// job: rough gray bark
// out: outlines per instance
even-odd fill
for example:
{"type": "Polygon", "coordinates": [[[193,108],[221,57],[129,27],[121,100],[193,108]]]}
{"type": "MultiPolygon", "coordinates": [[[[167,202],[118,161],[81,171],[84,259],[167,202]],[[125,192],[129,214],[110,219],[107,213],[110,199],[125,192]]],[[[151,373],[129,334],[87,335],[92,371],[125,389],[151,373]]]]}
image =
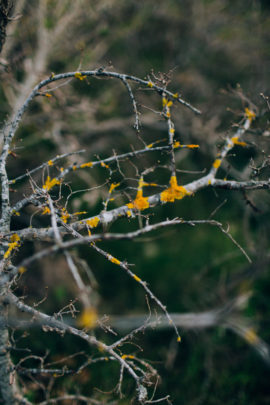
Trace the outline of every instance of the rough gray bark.
{"type": "Polygon", "coordinates": [[[10,20],[10,14],[13,7],[13,2],[10,0],[0,0],[0,53],[1,53],[3,46],[5,42],[6,36],[6,28],[10,20]]]}
{"type": "MultiPolygon", "coordinates": [[[[12,372],[12,365],[9,353],[9,337],[7,328],[2,327],[0,331],[0,386],[1,398],[4,404],[12,405],[16,405],[20,403],[19,396],[17,390],[16,382],[12,372]]],[[[1,304],[0,308],[0,312],[3,313],[3,308],[1,304]]]]}

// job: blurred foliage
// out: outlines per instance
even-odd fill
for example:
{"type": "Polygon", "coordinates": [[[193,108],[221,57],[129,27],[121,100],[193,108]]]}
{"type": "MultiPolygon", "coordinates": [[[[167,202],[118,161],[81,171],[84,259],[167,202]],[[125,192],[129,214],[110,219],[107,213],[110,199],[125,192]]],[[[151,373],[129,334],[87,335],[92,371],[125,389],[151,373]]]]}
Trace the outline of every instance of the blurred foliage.
{"type": "MultiPolygon", "coordinates": [[[[120,0],[77,1],[81,8],[75,19],[69,22],[68,27],[50,46],[47,62],[39,79],[55,72],[113,66],[115,70],[143,77],[161,71],[171,76],[170,88],[180,93],[204,112],[201,117],[195,117],[183,107],[173,109],[177,138],[184,143],[195,142],[201,145],[200,151],[179,151],[177,165],[180,170],[199,171],[208,169],[222,139],[223,131],[231,131],[233,123],[238,122],[248,97],[259,109],[258,133],[249,134],[250,147],[245,150],[235,149],[235,155],[229,157],[227,171],[224,176],[230,175],[231,165],[241,172],[252,158],[260,166],[261,149],[268,156],[270,139],[263,135],[269,128],[267,106],[260,93],[269,94],[270,46],[270,9],[268,1],[212,0],[148,0],[144,2],[120,0]]],[[[112,255],[135,265],[137,275],[145,280],[171,312],[194,312],[218,307],[247,288],[254,293],[245,312],[251,323],[256,325],[260,336],[270,342],[269,318],[270,314],[269,286],[269,194],[264,191],[248,192],[246,196],[238,192],[216,191],[208,189],[177,203],[153,209],[154,221],[162,218],[206,219],[220,206],[213,218],[229,225],[233,236],[252,255],[253,265],[249,265],[237,247],[217,229],[206,225],[191,227],[185,225],[160,231],[131,242],[127,241],[101,244],[112,255]],[[249,199],[257,209],[252,209],[249,199]]],[[[132,107],[123,87],[109,80],[98,80],[93,78],[86,83],[77,81],[56,89],[50,99],[42,98],[33,103],[18,133],[14,150],[19,156],[10,160],[10,175],[15,176],[60,153],[86,148],[85,161],[92,160],[96,154],[103,157],[110,156],[114,148],[119,154],[141,145],[133,129],[132,107]]],[[[183,343],[176,347],[173,331],[149,331],[135,341],[143,350],[141,357],[151,360],[161,375],[161,382],[157,389],[160,395],[170,393],[173,403],[189,405],[214,404],[262,405],[269,403],[269,369],[248,345],[233,334],[216,329],[197,332],[182,332],[183,343]]],[[[98,284],[99,314],[128,314],[148,311],[143,291],[115,266],[85,247],[80,247],[81,256],[89,263],[98,284]]],[[[36,1],[26,1],[20,21],[12,38],[13,43],[6,56],[9,63],[8,70],[1,72],[0,97],[0,117],[3,122],[11,110],[16,87],[24,80],[27,64],[37,43],[36,1]]],[[[76,295],[63,263],[57,257],[54,266],[45,261],[23,276],[18,288],[36,302],[44,296],[48,286],[48,298],[40,307],[54,312],[66,304],[76,295]]],[[[118,366],[109,362],[88,367],[81,376],[57,378],[52,389],[59,394],[66,389],[76,393],[76,385],[80,385],[84,394],[96,396],[95,386],[105,392],[113,389],[118,381],[118,366]]],[[[79,351],[89,351],[79,339],[31,330],[22,340],[21,347],[33,346],[39,355],[44,355],[44,338],[49,351],[48,360],[54,361],[70,353],[70,346],[79,351]]],[[[167,136],[165,127],[148,108],[160,109],[157,97],[139,89],[134,93],[140,105],[142,125],[141,135],[147,144],[167,136]]],[[[108,186],[104,186],[95,192],[75,194],[68,205],[71,211],[86,210],[90,216],[100,211],[108,186]]],[[[75,173],[69,178],[75,191],[103,184],[109,176],[106,168],[87,170],[83,175],[75,173]]],[[[45,26],[50,31],[62,23],[68,13],[69,0],[61,12],[57,1],[48,1],[49,7],[45,26]]],[[[138,219],[121,219],[110,227],[112,231],[126,232],[138,226],[138,219]]],[[[14,219],[14,229],[28,226],[33,211],[27,208],[22,216],[14,219]]],[[[156,155],[144,156],[136,161],[138,168],[149,167],[156,159],[156,155]]],[[[27,391],[28,398],[35,402],[43,398],[42,385],[39,390],[27,391]]],[[[156,171],[160,185],[168,183],[168,172],[156,171]]],[[[180,173],[181,184],[202,175],[180,173]]],[[[126,196],[120,193],[110,207],[126,202],[126,196]]],[[[135,170],[128,165],[126,172],[130,178],[135,178],[135,170]]],[[[74,368],[81,362],[81,358],[70,360],[74,368]]],[[[110,337],[99,330],[97,334],[110,341],[110,337]]],[[[124,389],[128,396],[131,388],[128,381],[124,389]]],[[[14,352],[14,360],[20,360],[20,353],[14,352]]],[[[131,403],[125,397],[119,404],[131,403]]],[[[30,252],[33,247],[27,245],[24,250],[30,252]]],[[[21,189],[27,193],[29,185],[21,189]]],[[[68,161],[76,161],[77,156],[68,161]]]]}

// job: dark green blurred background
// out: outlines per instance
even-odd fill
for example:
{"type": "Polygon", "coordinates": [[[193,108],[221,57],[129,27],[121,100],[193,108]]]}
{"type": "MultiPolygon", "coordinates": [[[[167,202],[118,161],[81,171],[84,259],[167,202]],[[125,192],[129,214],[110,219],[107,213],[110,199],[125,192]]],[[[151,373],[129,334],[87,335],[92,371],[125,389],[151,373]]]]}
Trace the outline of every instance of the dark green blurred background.
{"type": "MultiPolygon", "coordinates": [[[[176,139],[184,143],[198,143],[201,149],[177,152],[177,169],[199,172],[209,168],[225,134],[233,132],[233,124],[240,121],[245,107],[255,105],[258,117],[251,132],[244,138],[250,145],[245,149],[236,147],[218,176],[240,179],[249,165],[258,167],[269,160],[269,112],[265,101],[260,94],[269,95],[270,47],[270,5],[269,1],[173,0],[115,0],[65,2],[62,11],[58,1],[47,1],[45,17],[48,32],[63,24],[74,4],[78,5],[77,13],[58,36],[51,38],[42,70],[36,74],[36,82],[51,73],[103,67],[145,78],[153,72],[157,75],[161,72],[170,76],[169,89],[179,92],[203,113],[198,117],[182,106],[174,107],[172,114],[176,129],[176,139]]],[[[246,250],[253,262],[251,266],[239,249],[217,228],[206,225],[191,227],[185,225],[158,231],[134,241],[102,243],[102,247],[118,258],[135,265],[134,270],[150,287],[171,312],[197,312],[218,308],[245,291],[253,293],[241,315],[267,344],[270,340],[269,257],[269,192],[262,191],[244,193],[208,189],[182,201],[153,209],[152,223],[169,218],[206,219],[223,203],[213,218],[229,226],[231,234],[246,250]]],[[[173,330],[148,330],[134,340],[143,351],[132,345],[126,350],[152,362],[162,378],[157,390],[159,396],[170,394],[173,404],[257,405],[270,403],[269,366],[243,339],[219,327],[209,330],[181,331],[182,343],[176,347],[173,330]]],[[[30,169],[58,154],[85,148],[87,152],[83,161],[93,160],[96,154],[102,158],[110,156],[113,148],[118,154],[141,146],[133,128],[132,106],[123,86],[113,81],[91,79],[87,82],[74,81],[56,90],[51,99],[43,98],[33,103],[20,128],[14,150],[19,157],[10,159],[10,176],[14,177],[26,169],[30,169]]],[[[29,61],[34,60],[38,43],[37,1],[26,1],[22,7],[20,20],[12,34],[12,42],[4,56],[10,65],[1,75],[0,95],[0,117],[3,122],[14,107],[18,89],[29,73],[29,61]]],[[[99,316],[147,313],[148,309],[143,291],[124,273],[85,246],[78,251],[89,264],[97,281],[98,308],[99,316]]],[[[77,295],[63,260],[59,257],[52,263],[48,258],[21,277],[18,288],[33,302],[43,297],[48,286],[48,298],[40,308],[54,313],[77,295]]],[[[108,363],[91,366],[81,376],[57,378],[52,393],[73,392],[80,386],[85,395],[98,395],[95,386],[104,391],[111,391],[118,382],[118,366],[108,363]]],[[[43,354],[48,349],[51,362],[74,351],[90,350],[74,338],[36,331],[32,331],[20,341],[21,347],[33,347],[34,353],[43,354]]],[[[150,109],[161,110],[159,96],[137,87],[135,93],[142,120],[141,136],[147,144],[166,137],[166,124],[150,109]]],[[[70,201],[69,212],[86,210],[89,216],[99,213],[108,190],[108,185],[95,191],[77,194],[70,201]]],[[[69,178],[74,191],[104,184],[109,175],[107,170],[101,168],[73,174],[69,178]]],[[[124,232],[138,228],[138,219],[120,219],[109,230],[124,232]]],[[[43,398],[43,388],[26,379],[27,395],[35,403],[43,398]]],[[[158,158],[166,162],[167,156],[149,155],[135,161],[140,170],[153,165],[158,158]]],[[[14,219],[14,229],[28,226],[32,210],[27,207],[20,217],[14,219]]],[[[146,179],[163,185],[168,184],[168,171],[160,169],[146,179]]],[[[134,387],[127,377],[123,390],[126,395],[118,404],[129,404],[134,387]]],[[[268,163],[257,173],[251,171],[252,178],[269,179],[268,163]]],[[[183,184],[203,174],[179,173],[179,181],[183,184]]],[[[126,195],[119,193],[115,201],[110,203],[110,208],[126,203],[126,195]]],[[[135,179],[135,169],[128,163],[124,166],[125,176],[135,179]]],[[[13,193],[15,202],[20,193],[30,191],[26,182],[13,193]]],[[[38,216],[32,221],[35,226],[47,225],[45,219],[38,216]]],[[[98,330],[97,336],[109,343],[113,338],[98,330]]],[[[21,254],[28,254],[36,248],[29,243],[21,254]]],[[[74,368],[82,360],[79,356],[68,364],[74,368]]],[[[119,172],[112,173],[111,181],[119,181],[119,172]]],[[[135,187],[136,183],[127,181],[124,185],[135,187]]],[[[48,382],[45,377],[40,379],[44,387],[48,382]]],[[[14,359],[19,360],[20,356],[15,352],[14,359]]],[[[149,189],[149,195],[157,189],[149,189]]]]}

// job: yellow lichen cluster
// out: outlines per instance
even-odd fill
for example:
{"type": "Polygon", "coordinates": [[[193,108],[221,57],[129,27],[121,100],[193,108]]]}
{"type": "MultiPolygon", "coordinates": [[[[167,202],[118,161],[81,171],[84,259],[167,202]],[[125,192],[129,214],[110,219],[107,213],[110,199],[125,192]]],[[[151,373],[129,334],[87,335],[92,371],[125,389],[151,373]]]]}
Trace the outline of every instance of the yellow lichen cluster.
{"type": "Polygon", "coordinates": [[[76,72],[74,75],[74,77],[82,81],[87,77],[86,75],[82,75],[82,73],[80,72],[76,72]]]}
{"type": "Polygon", "coordinates": [[[143,187],[145,184],[142,177],[141,179],[140,177],[139,184],[137,194],[135,200],[132,202],[127,204],[128,208],[132,209],[143,210],[149,208],[149,204],[148,199],[147,197],[143,197],[143,187]]]}
{"type": "Polygon", "coordinates": [[[114,257],[110,255],[109,256],[109,260],[113,263],[119,265],[121,264],[121,261],[114,257]]]}
{"type": "Polygon", "coordinates": [[[232,143],[235,145],[244,146],[242,147],[247,146],[246,142],[239,141],[239,137],[237,136],[235,136],[231,138],[232,143]]]}
{"type": "Polygon", "coordinates": [[[160,197],[162,202],[174,202],[176,198],[177,199],[181,199],[187,196],[192,194],[186,190],[186,188],[177,184],[177,180],[176,176],[171,176],[170,183],[170,187],[165,190],[162,192],[160,197]]]}
{"type": "Polygon", "coordinates": [[[43,210],[41,214],[42,215],[50,214],[51,213],[51,209],[50,211],[49,207],[46,206],[43,210]]]}
{"type": "Polygon", "coordinates": [[[98,217],[94,217],[94,218],[86,220],[86,224],[91,228],[93,228],[97,227],[98,223],[99,223],[99,219],[98,217]]]}
{"type": "Polygon", "coordinates": [[[120,183],[112,183],[110,187],[109,192],[111,194],[115,188],[119,187],[120,183]]]}
{"type": "Polygon", "coordinates": [[[11,255],[12,251],[19,247],[20,245],[20,239],[19,235],[15,233],[15,234],[12,235],[10,239],[10,243],[8,245],[8,249],[5,253],[4,255],[4,259],[6,259],[11,255]]]}
{"type": "Polygon", "coordinates": [[[248,119],[250,122],[251,123],[256,117],[256,115],[254,111],[250,110],[247,108],[245,108],[245,114],[248,119]]]}
{"type": "Polygon", "coordinates": [[[82,313],[78,319],[77,323],[79,327],[84,328],[91,329],[95,327],[97,322],[98,317],[96,309],[92,307],[90,307],[85,309],[84,309],[82,313]]]}
{"type": "Polygon", "coordinates": [[[213,164],[213,166],[216,170],[217,169],[220,167],[221,163],[221,159],[216,159],[213,164]]]}
{"type": "Polygon", "coordinates": [[[44,185],[43,184],[43,189],[47,191],[48,191],[56,185],[59,185],[60,184],[60,180],[59,180],[55,178],[51,179],[50,175],[49,177],[48,175],[47,178],[44,185]]]}
{"type": "Polygon", "coordinates": [[[64,207],[62,210],[61,220],[65,223],[67,223],[67,221],[70,216],[70,215],[66,209],[64,207]]]}
{"type": "Polygon", "coordinates": [[[93,165],[93,163],[92,162],[88,162],[83,164],[79,167],[81,168],[92,167],[93,165]]]}
{"type": "Polygon", "coordinates": [[[254,329],[252,328],[248,329],[247,329],[245,333],[244,338],[251,344],[255,344],[257,343],[259,339],[254,329]]]}

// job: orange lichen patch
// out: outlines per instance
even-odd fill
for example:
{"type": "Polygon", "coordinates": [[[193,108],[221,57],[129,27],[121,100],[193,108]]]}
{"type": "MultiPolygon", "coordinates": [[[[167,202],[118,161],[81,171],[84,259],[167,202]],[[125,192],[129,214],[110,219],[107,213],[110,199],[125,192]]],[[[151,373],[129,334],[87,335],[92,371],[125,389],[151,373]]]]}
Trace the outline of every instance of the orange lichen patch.
{"type": "Polygon", "coordinates": [[[109,193],[113,193],[112,192],[115,188],[119,187],[120,183],[112,183],[109,190],[109,193]]]}
{"type": "Polygon", "coordinates": [[[148,145],[147,144],[147,148],[152,148],[153,147],[153,143],[152,143],[148,145]]]}
{"type": "Polygon", "coordinates": [[[108,166],[105,162],[101,162],[101,166],[105,168],[109,168],[109,164],[108,166]]]}
{"type": "Polygon", "coordinates": [[[73,171],[77,170],[77,166],[74,164],[72,168],[73,171]]]}
{"type": "Polygon", "coordinates": [[[121,261],[116,258],[112,256],[109,256],[109,260],[113,263],[119,265],[121,264],[121,261]]]}
{"type": "Polygon", "coordinates": [[[60,181],[59,180],[55,178],[51,179],[50,176],[47,176],[47,178],[44,185],[43,184],[43,189],[47,191],[48,191],[56,185],[59,185],[60,183],[60,181]]]}
{"type": "Polygon", "coordinates": [[[91,228],[93,228],[97,227],[97,226],[99,222],[100,221],[98,217],[94,217],[94,218],[86,220],[86,224],[91,228]]]}
{"type": "Polygon", "coordinates": [[[80,72],[76,72],[74,75],[74,77],[82,81],[83,80],[87,77],[86,75],[82,75],[82,73],[80,72]]]}
{"type": "Polygon", "coordinates": [[[162,192],[161,195],[161,201],[166,202],[174,202],[176,198],[177,199],[181,199],[188,195],[192,194],[186,190],[186,188],[177,184],[177,180],[176,176],[171,176],[170,183],[170,187],[162,192]]]}
{"type": "Polygon", "coordinates": [[[179,141],[177,141],[173,143],[173,147],[174,149],[177,148],[181,147],[181,145],[179,141]]]}
{"type": "Polygon", "coordinates": [[[145,183],[142,185],[147,186],[156,187],[159,185],[156,183],[145,183]]]}
{"type": "Polygon", "coordinates": [[[15,233],[15,234],[12,235],[10,239],[10,243],[8,245],[8,249],[5,253],[4,255],[4,259],[6,259],[10,256],[12,251],[18,247],[20,246],[20,239],[19,235],[15,233]]]}
{"type": "Polygon", "coordinates": [[[50,160],[47,162],[48,166],[53,166],[53,162],[54,161],[50,160]]]}
{"type": "Polygon", "coordinates": [[[239,141],[239,137],[237,136],[235,136],[231,138],[232,143],[235,145],[244,146],[242,147],[247,146],[247,143],[245,142],[239,141]]]}
{"type": "Polygon", "coordinates": [[[78,319],[77,323],[79,327],[84,328],[91,329],[95,327],[97,322],[98,317],[96,309],[92,307],[90,307],[85,309],[84,309],[82,313],[78,319]]]}
{"type": "Polygon", "coordinates": [[[93,163],[92,162],[88,162],[86,163],[85,163],[81,165],[80,164],[80,168],[92,167],[93,165],[93,163]]]}
{"type": "Polygon", "coordinates": [[[120,357],[124,360],[127,359],[133,359],[136,357],[133,355],[127,355],[125,354],[120,357]]]}
{"type": "Polygon", "coordinates": [[[143,197],[143,189],[142,191],[143,186],[147,185],[147,182],[146,184],[141,176],[139,182],[137,194],[135,200],[131,203],[129,203],[127,204],[128,208],[132,209],[134,208],[138,210],[143,210],[149,208],[149,204],[148,199],[147,197],[143,197]]]}
{"type": "Polygon", "coordinates": [[[250,122],[251,123],[256,117],[256,115],[254,111],[250,110],[247,108],[245,108],[245,114],[248,119],[250,122]]]}
{"type": "Polygon", "coordinates": [[[51,213],[51,209],[50,211],[49,207],[45,207],[42,212],[41,215],[43,215],[50,214],[51,213]]]}
{"type": "Polygon", "coordinates": [[[70,215],[67,211],[66,209],[62,209],[62,211],[61,220],[65,223],[67,223],[67,221],[70,216],[70,215]]]}
{"type": "Polygon", "coordinates": [[[213,166],[216,170],[217,169],[220,167],[221,163],[221,159],[216,159],[213,164],[213,166]]]}
{"type": "Polygon", "coordinates": [[[49,93],[45,93],[45,95],[48,99],[49,98],[53,96],[49,93]]]}
{"type": "Polygon", "coordinates": [[[133,277],[135,281],[139,282],[143,281],[135,274],[134,273],[133,277]]]}
{"type": "Polygon", "coordinates": [[[174,103],[170,100],[169,100],[165,97],[162,98],[162,103],[163,107],[168,107],[168,108],[172,106],[173,104],[174,103]]]}
{"type": "Polygon", "coordinates": [[[192,149],[199,148],[199,145],[195,144],[190,144],[185,146],[187,146],[187,148],[192,149]]]}
{"type": "Polygon", "coordinates": [[[246,331],[244,337],[250,344],[254,344],[258,342],[259,339],[255,331],[253,331],[255,330],[251,328],[247,330],[246,331]]]}
{"type": "Polygon", "coordinates": [[[135,199],[132,203],[128,203],[127,205],[130,209],[134,208],[138,210],[143,210],[149,208],[149,203],[147,197],[143,197],[143,192],[142,190],[138,190],[137,195],[135,199]]]}

